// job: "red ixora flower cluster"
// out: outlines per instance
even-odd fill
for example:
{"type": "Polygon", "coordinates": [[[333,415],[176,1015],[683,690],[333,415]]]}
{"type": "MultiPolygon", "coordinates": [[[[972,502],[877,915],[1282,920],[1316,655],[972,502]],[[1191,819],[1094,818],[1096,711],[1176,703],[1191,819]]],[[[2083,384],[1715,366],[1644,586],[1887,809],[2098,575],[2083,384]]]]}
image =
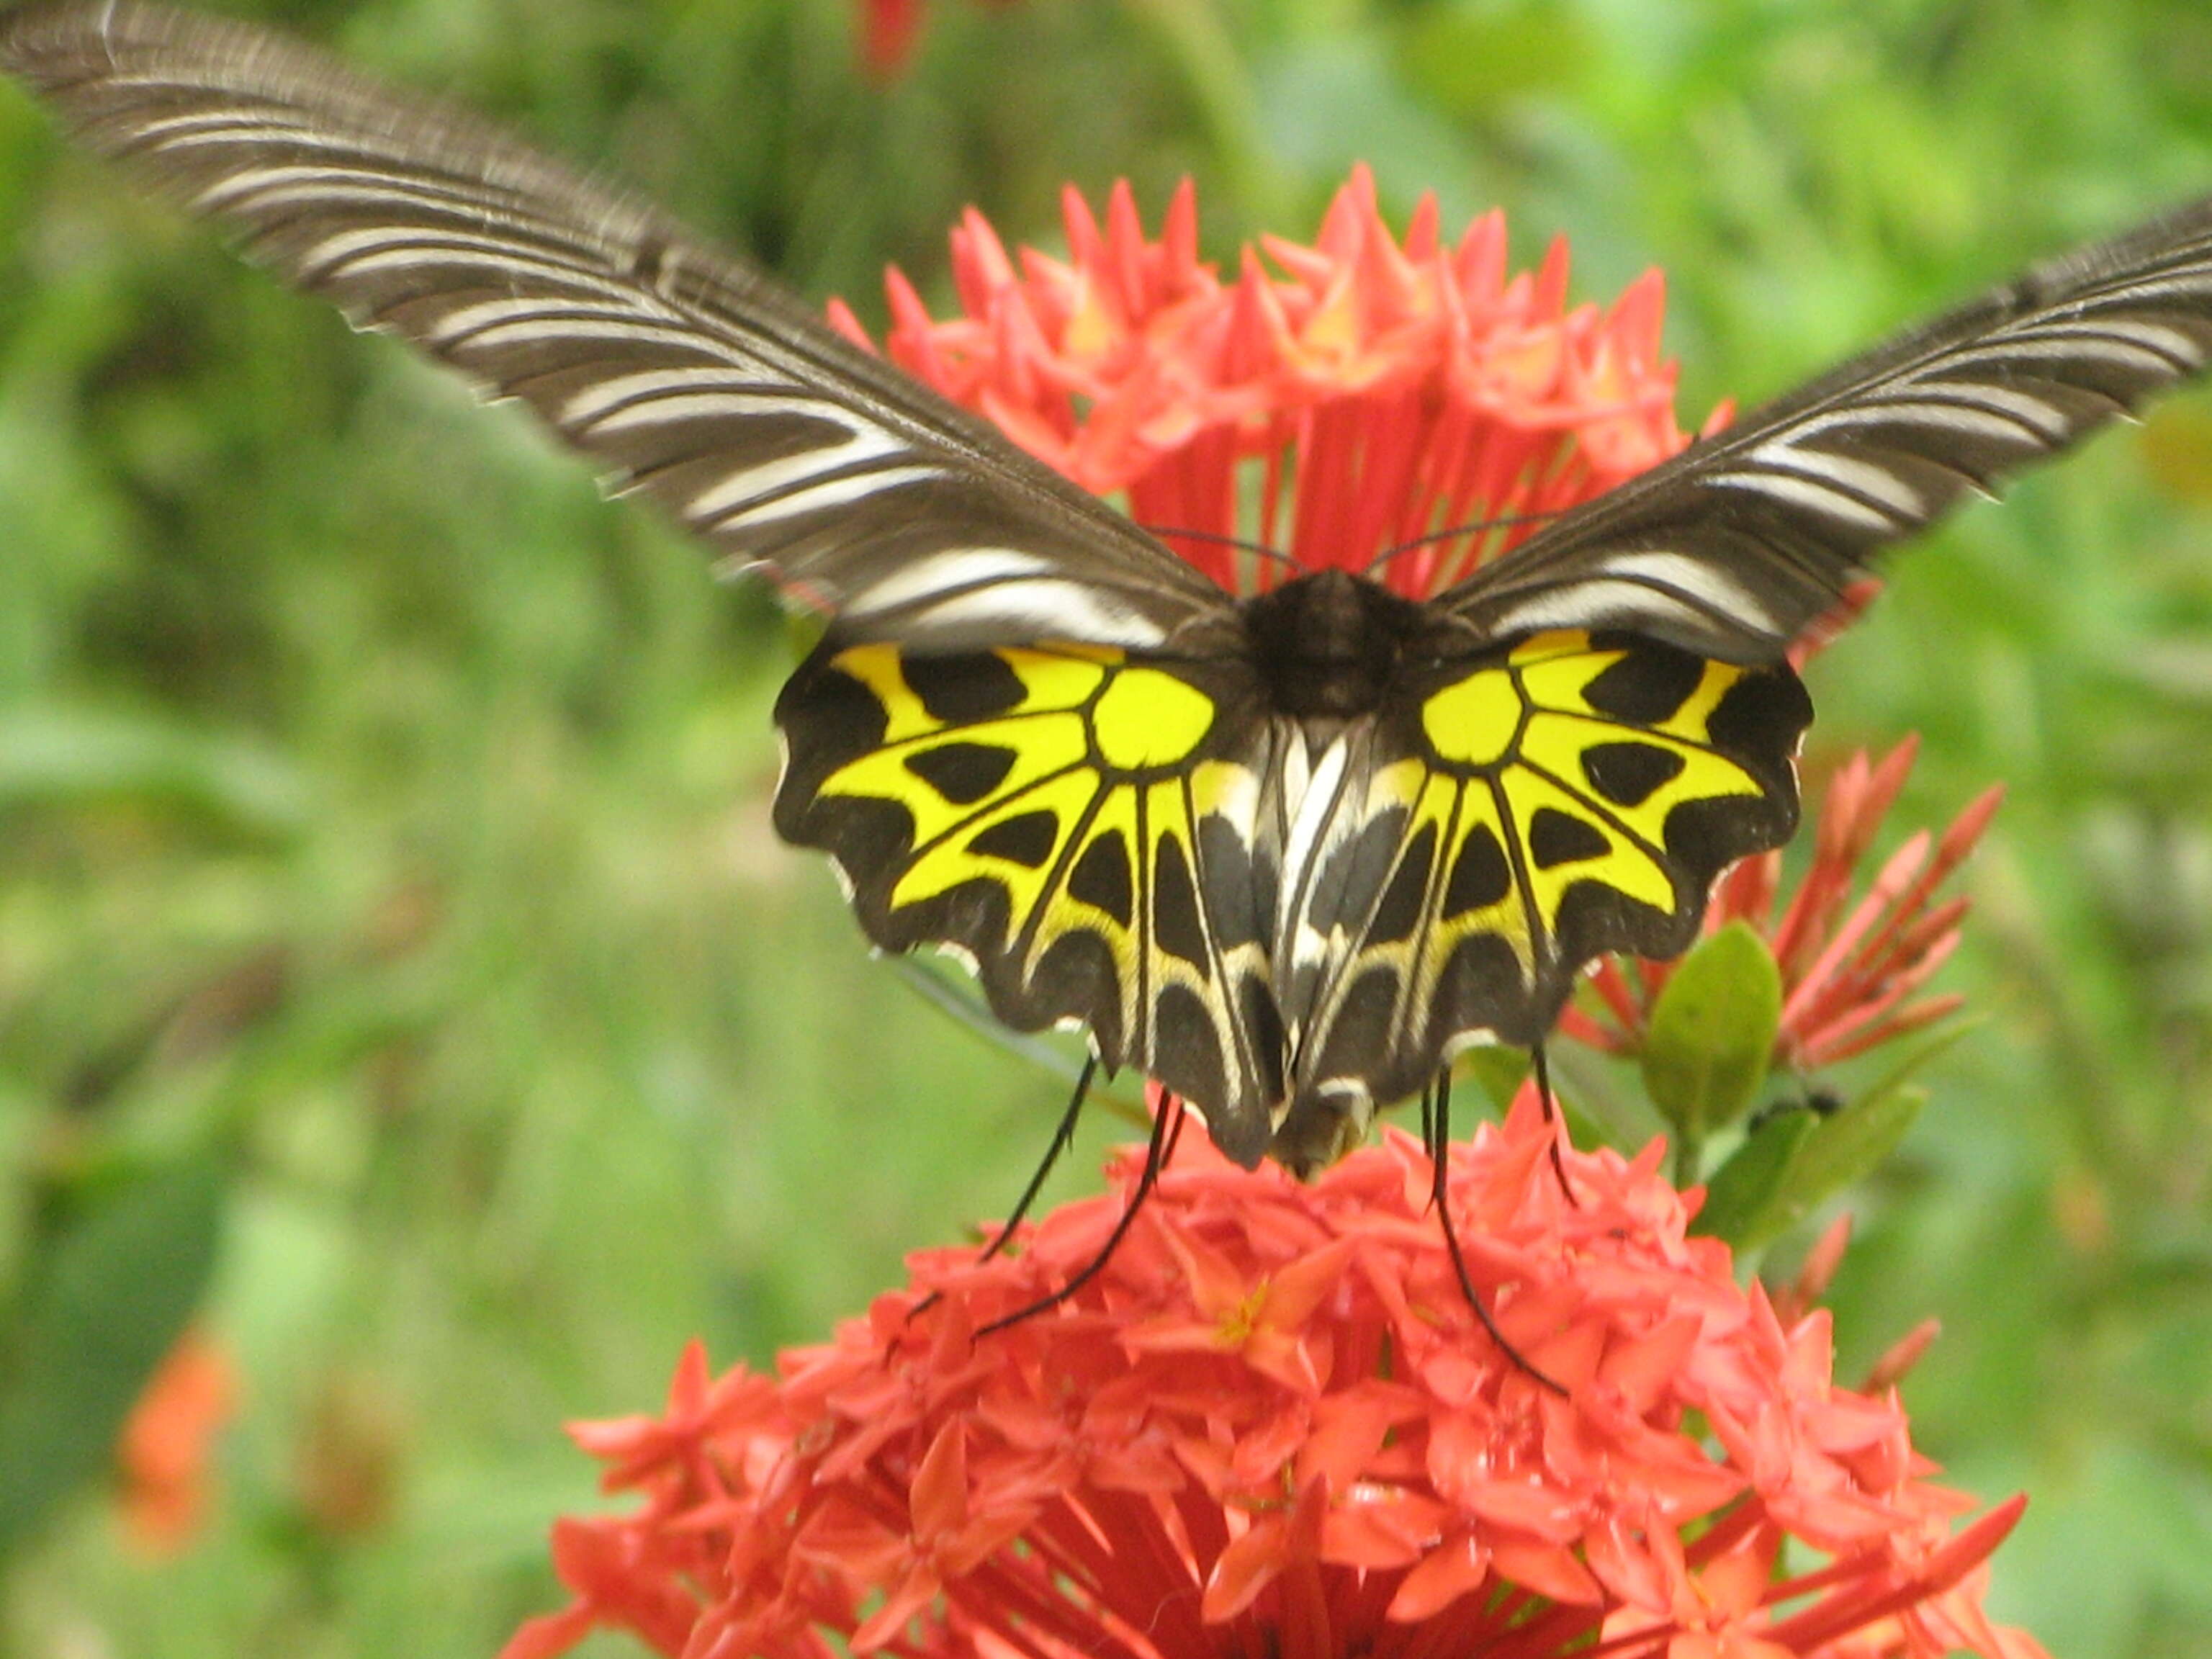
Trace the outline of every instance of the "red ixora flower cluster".
{"type": "MultiPolygon", "coordinates": [[[[1914,998],[1956,948],[1970,902],[1962,896],[1937,901],[1938,890],[1975,848],[2002,802],[2002,787],[1991,786],[1968,805],[1939,837],[1918,830],[1886,860],[1856,903],[1850,902],[1857,872],[1913,766],[1918,739],[1909,737],[1877,762],[1858,750],[1829,780],[1815,836],[1814,858],[1796,894],[1777,912],[1782,857],[1779,849],[1738,862],[1716,885],[1704,922],[1707,933],[1741,919],[1766,939],[1782,973],[1784,999],[1774,1057],[1776,1065],[1806,1071],[1843,1061],[1946,1018],[1962,1004],[1955,994],[1914,998]]],[[[1617,1053],[1638,1050],[1673,963],[1606,957],[1591,969],[1592,1000],[1563,1012],[1560,1033],[1617,1053]]]]}
{"type": "Polygon", "coordinates": [[[1825,1312],[1784,1320],[1760,1287],[1737,1285],[1726,1246],[1686,1231],[1695,1206],[1658,1175],[1659,1153],[1563,1152],[1564,1192],[1549,1127],[1527,1094],[1506,1121],[1452,1149],[1450,1196],[1472,1273],[1508,1339],[1567,1391],[1557,1395],[1499,1352],[1463,1301],[1429,1201],[1428,1158],[1399,1132],[1303,1185],[1272,1167],[1246,1172],[1189,1135],[1105,1269],[1060,1306],[979,1338],[979,1329],[1070,1279],[1119,1218],[1139,1160],[1120,1158],[1120,1192],[1065,1206],[995,1259],[973,1246],[917,1253],[909,1285],[766,1375],[741,1368],[715,1380],[696,1346],[683,1360],[665,1413],[574,1429],[635,1510],[560,1524],[554,1558],[574,1603],[524,1628],[503,1659],[547,1659],[606,1626],[683,1659],[829,1659],[835,1654],[1172,1659],[1183,1656],[1619,1656],[1620,1659],[1923,1659],[1962,1649],[1996,1659],[2033,1659],[2042,1650],[1980,1613],[1981,1565],[2019,1516],[2017,1498],[1953,1531],[1970,1501],[1931,1482],[1896,1399],[1837,1385],[1825,1312]]]}
{"type": "MultiPolygon", "coordinates": [[[[1366,568],[1378,554],[1443,528],[1556,513],[1589,498],[1675,453],[1688,441],[1673,415],[1674,365],[1659,356],[1664,284],[1656,270],[1636,280],[1609,308],[1567,305],[1568,248],[1557,239],[1535,271],[1509,275],[1503,213],[1484,215],[1453,247],[1440,241],[1435,200],[1424,198],[1401,240],[1380,217],[1371,175],[1362,167],[1338,192],[1311,246],[1272,237],[1245,252],[1231,283],[1198,257],[1195,193],[1187,181],[1172,198],[1158,240],[1148,240],[1126,183],[1114,188],[1103,224],[1073,188],[1064,194],[1065,261],[1024,247],[1016,259],[973,210],[952,235],[952,269],[963,314],[938,322],[896,269],[887,277],[890,357],[945,395],[984,415],[1034,453],[1094,492],[1124,492],[1133,517],[1157,531],[1253,536],[1304,568],[1366,568]],[[1257,525],[1243,524],[1241,505],[1256,496],[1257,525]]],[[[1379,574],[1403,594],[1430,595],[1524,538],[1531,526],[1515,522],[1396,555],[1379,574]]],[[[1165,533],[1170,544],[1225,586],[1242,592],[1280,579],[1279,565],[1249,562],[1218,542],[1165,533]]],[[[832,305],[831,319],[857,341],[872,343],[848,308],[832,305]]]]}

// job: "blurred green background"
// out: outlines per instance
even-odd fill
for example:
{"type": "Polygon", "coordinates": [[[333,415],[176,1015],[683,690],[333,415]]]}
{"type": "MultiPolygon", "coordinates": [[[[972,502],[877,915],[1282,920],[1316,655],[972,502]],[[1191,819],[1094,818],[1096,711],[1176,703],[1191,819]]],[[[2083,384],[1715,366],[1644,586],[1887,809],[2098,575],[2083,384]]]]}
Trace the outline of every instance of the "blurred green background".
{"type": "MultiPolygon", "coordinates": [[[[0,1443],[42,1449],[0,1472],[0,1650],[43,1656],[482,1656],[559,1595],[544,1563],[546,1523],[593,1500],[562,1421],[654,1407],[684,1340],[702,1334],[718,1365],[816,1338],[896,1277],[900,1254],[1004,1208],[1043,1145],[1060,1085],[934,1012],[863,949],[823,868],[773,840],[770,701],[791,653],[766,598],[713,585],[691,548],[643,511],[611,506],[532,428],[270,285],[60,144],[27,98],[0,90],[0,1383],[43,1374],[48,1404],[0,1403],[0,1443]],[[173,1559],[132,1548],[82,1436],[191,1304],[240,1376],[210,1520],[173,1559]],[[128,1291],[85,1329],[82,1289],[128,1291]]],[[[817,297],[842,292],[874,320],[886,258],[942,297],[943,229],[973,201],[1010,237],[1054,241],[1058,187],[1132,178],[1150,218],[1191,173],[1213,257],[1263,228],[1304,237],[1351,162],[1371,163],[1394,220],[1433,188],[1450,223],[1503,204],[1524,262],[1567,232],[1583,298],[1662,264],[1688,424],[1727,394],[1754,400],[2036,255],[2212,188],[2212,9],[2174,0],[937,0],[917,61],[888,86],[861,75],[848,0],[299,0],[250,7],[389,75],[452,93],[633,180],[817,297]]],[[[2180,398],[1914,549],[1874,616],[1816,666],[1813,765],[1919,730],[1925,754],[1887,845],[2002,779],[2012,797],[1968,882],[1978,909],[1946,981],[1987,1018],[1929,1075],[1935,1102],[1899,1155],[1856,1196],[1860,1235],[1833,1296],[1846,1377],[1926,1314],[1948,1328],[1907,1388],[1925,1447],[1983,1497],[2033,1494],[1991,1601],[2069,1659],[2212,1652],[2212,399],[2180,398]]],[[[1088,1190],[1111,1125],[1095,1119],[1055,1192],[1088,1190]]]]}

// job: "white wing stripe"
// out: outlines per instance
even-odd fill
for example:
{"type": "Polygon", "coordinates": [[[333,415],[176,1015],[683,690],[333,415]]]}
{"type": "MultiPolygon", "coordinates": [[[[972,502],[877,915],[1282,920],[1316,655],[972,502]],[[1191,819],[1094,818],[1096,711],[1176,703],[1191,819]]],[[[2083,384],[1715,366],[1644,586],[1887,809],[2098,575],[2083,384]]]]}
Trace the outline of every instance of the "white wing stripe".
{"type": "MultiPolygon", "coordinates": [[[[243,112],[225,112],[218,117],[194,116],[169,121],[142,124],[135,129],[137,138],[153,136],[156,141],[143,148],[162,153],[276,143],[288,147],[337,155],[380,156],[386,154],[347,135],[321,132],[281,118],[263,118],[243,112]]],[[[396,149],[387,153],[394,161],[420,166],[396,149]]]]}
{"type": "Polygon", "coordinates": [[[415,225],[386,225],[367,228],[351,228],[327,237],[303,252],[296,261],[301,280],[311,281],[380,270],[434,270],[444,265],[458,271],[480,270],[509,295],[520,293],[519,277],[543,277],[565,287],[581,287],[626,302],[632,309],[647,310],[642,294],[530,246],[487,237],[464,238],[446,228],[429,234],[415,225]]]}
{"type": "MultiPolygon", "coordinates": [[[[787,487],[831,470],[913,453],[908,445],[878,428],[840,425],[846,435],[840,441],[736,470],[692,498],[682,509],[686,519],[708,522],[787,487]]],[[[878,481],[888,476],[879,472],[869,477],[878,481]]],[[[612,416],[601,430],[612,424],[612,416]]]]}
{"type": "MultiPolygon", "coordinates": [[[[1359,815],[1336,811],[1349,756],[1349,734],[1340,734],[1325,750],[1298,790],[1287,768],[1280,779],[1291,824],[1285,842],[1277,891],[1280,910],[1275,920],[1275,934],[1279,939],[1293,914],[1298,921],[1291,966],[1301,957],[1315,961],[1326,951],[1318,934],[1305,925],[1311,906],[1308,888],[1326,830],[1334,826],[1340,836],[1350,831],[1348,821],[1359,815]]],[[[1290,744],[1303,748],[1303,738],[1294,734],[1290,744]]]]}
{"type": "Polygon", "coordinates": [[[855,617],[871,615],[927,599],[930,594],[978,586],[987,583],[1037,575],[1050,570],[1050,562],[1033,554],[1002,548],[970,548],[939,553],[913,562],[850,596],[845,607],[846,614],[855,617]]]}
{"type": "Polygon", "coordinates": [[[665,393],[631,399],[588,423],[591,431],[604,434],[695,421],[707,422],[726,417],[760,420],[783,416],[834,423],[850,431],[883,431],[880,428],[861,426],[851,411],[814,400],[748,389],[720,389],[665,393]]]}
{"type": "MultiPolygon", "coordinates": [[[[234,133],[240,141],[267,142],[272,134],[289,131],[309,139],[313,135],[289,112],[231,106],[215,111],[200,111],[138,120],[132,127],[133,142],[147,148],[161,149],[181,147],[185,141],[210,135],[221,136],[234,133]]],[[[163,93],[174,93],[173,82],[158,82],[163,93]]],[[[109,84],[123,83],[118,76],[109,84]]],[[[337,147],[326,142],[322,148],[337,147]]]]}
{"type": "Polygon", "coordinates": [[[191,197],[188,205],[195,212],[210,213],[229,208],[251,197],[261,206],[303,204],[317,201],[362,200],[430,202],[438,198],[410,180],[404,190],[395,180],[353,169],[295,163],[248,168],[211,182],[191,197]],[[356,188],[342,191],[332,187],[337,179],[349,180],[356,188]]]}
{"type": "Polygon", "coordinates": [[[1978,370],[1996,363],[2025,362],[2045,364],[2061,364],[2083,359],[2099,359],[2133,373],[2148,372],[2170,378],[2175,367],[2164,355],[2144,346],[2083,328],[2063,332],[2054,330],[2023,331],[2010,337],[1978,343],[1966,360],[1978,370]]]}
{"type": "MultiPolygon", "coordinates": [[[[2011,417],[2036,432],[2053,446],[2065,441],[2073,430],[2073,422],[2063,410],[2046,401],[2012,387],[1981,382],[1946,380],[1920,380],[1917,375],[1912,381],[1919,391],[1959,405],[1986,409],[2011,417]]],[[[1946,369],[1955,369],[1959,365],[1947,362],[1946,369]]]]}
{"type": "Polygon", "coordinates": [[[2084,314],[2102,317],[2108,309],[2123,306],[2135,307],[2151,299],[2172,298],[2196,306],[2212,295],[2212,270],[2202,262],[2165,276],[2131,281],[2109,294],[2095,293],[2083,301],[2084,314]]]}
{"type": "Polygon", "coordinates": [[[1497,613],[1489,631],[1498,638],[1559,629],[1598,629],[1644,625],[1662,631],[1686,627],[1701,632],[1710,629],[1711,619],[1688,601],[1638,582],[1614,578],[1576,582],[1538,590],[1524,598],[1505,603],[1497,613]]]}
{"type": "Polygon", "coordinates": [[[494,212],[493,222],[511,225],[538,222],[494,197],[460,180],[398,176],[356,166],[325,163],[277,163],[250,169],[210,182],[191,198],[190,207],[202,212],[319,207],[335,211],[370,211],[394,216],[410,210],[426,210],[434,214],[453,215],[464,209],[494,212]]]}
{"type": "Polygon", "coordinates": [[[1645,550],[1617,554],[1596,562],[1594,571],[1659,587],[1671,595],[1683,597],[1719,616],[1738,619],[1766,631],[1773,631],[1777,621],[1759,595],[1719,565],[1667,550],[1645,550]]]}
{"type": "Polygon", "coordinates": [[[428,334],[440,347],[450,346],[474,336],[488,335],[508,325],[539,323],[549,319],[566,319],[585,313],[603,320],[635,321],[634,308],[610,304],[592,305],[565,300],[556,308],[542,295],[476,301],[456,307],[442,315],[428,334]]]}
{"type": "Polygon", "coordinates": [[[2165,359],[2171,368],[2185,371],[2201,365],[2205,356],[2198,343],[2180,330],[2144,320],[2119,317],[2098,317],[2091,320],[2051,322],[2021,331],[2023,337],[2062,339],[2070,341],[2102,339],[2135,346],[2165,359]]]}
{"type": "Polygon", "coordinates": [[[1741,470],[1710,473],[1699,481],[1706,486],[1743,489],[1878,533],[1888,532],[1895,527],[1893,516],[1844,491],[1798,474],[1741,470]]]}
{"type": "Polygon", "coordinates": [[[944,476],[944,468],[933,465],[915,464],[830,478],[754,506],[725,511],[712,520],[689,515],[696,525],[737,521],[751,527],[797,516],[848,506],[891,489],[944,476]]]}
{"type": "Polygon", "coordinates": [[[1922,516],[1929,508],[1921,494],[1886,468],[1873,461],[1802,447],[1801,432],[1759,446],[1747,453],[1749,460],[1838,485],[1871,503],[1885,507],[1902,520],[1922,516]]]}
{"type": "Polygon", "coordinates": [[[1045,578],[1001,583],[952,595],[920,611],[917,620],[929,628],[1013,629],[1029,633],[1045,641],[1055,639],[1112,644],[1134,649],[1150,648],[1163,644],[1166,635],[1159,626],[1092,588],[1064,579],[1045,578]]]}
{"type": "MultiPolygon", "coordinates": [[[[723,389],[731,396],[746,388],[725,367],[700,367],[640,371],[617,375],[586,386],[571,395],[553,414],[556,423],[564,429],[580,433],[590,429],[598,421],[634,402],[709,389],[723,389]]],[[[789,406],[789,412],[812,412],[828,406],[818,398],[790,397],[778,392],[761,392],[762,402],[789,406]]],[[[787,412],[784,407],[763,408],[763,413],[787,412]]]]}
{"type": "Polygon", "coordinates": [[[2009,414],[1931,398],[1890,398],[1833,410],[1809,418],[1793,430],[1790,441],[1798,442],[1833,430],[1903,424],[1941,428],[2001,442],[2026,443],[2039,448],[2047,447],[2043,431],[2009,414]]]}

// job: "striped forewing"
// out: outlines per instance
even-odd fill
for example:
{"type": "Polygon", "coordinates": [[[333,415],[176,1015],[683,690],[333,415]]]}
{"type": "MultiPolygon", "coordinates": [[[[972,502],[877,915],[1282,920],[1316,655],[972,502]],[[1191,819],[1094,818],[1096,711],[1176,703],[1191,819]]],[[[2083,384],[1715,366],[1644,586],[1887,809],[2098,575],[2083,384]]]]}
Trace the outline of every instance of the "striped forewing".
{"type": "Polygon", "coordinates": [[[2045,261],[2010,284],[1866,353],[1571,514],[1443,595],[1438,604],[1486,638],[1565,627],[1636,629],[1714,656],[1753,661],[1778,655],[1807,624],[1834,605],[1874,552],[1926,526],[1971,491],[1985,493],[2005,474],[2057,453],[2156,392],[2202,372],[2212,350],[2212,200],[2195,204],[2127,234],[2045,261]]]}
{"type": "Polygon", "coordinates": [[[82,137],[171,199],[234,230],[252,258],[338,306],[357,325],[400,335],[495,395],[518,398],[611,474],[615,488],[651,496],[739,568],[758,568],[802,602],[840,616],[845,632],[957,648],[1046,636],[1144,648],[1226,613],[1221,591],[1123,519],[901,373],[837,336],[793,296],[649,206],[592,184],[468,115],[386,91],[314,52],[221,20],[131,4],[70,5],[16,17],[0,33],[0,64],[50,99],[82,137]]]}

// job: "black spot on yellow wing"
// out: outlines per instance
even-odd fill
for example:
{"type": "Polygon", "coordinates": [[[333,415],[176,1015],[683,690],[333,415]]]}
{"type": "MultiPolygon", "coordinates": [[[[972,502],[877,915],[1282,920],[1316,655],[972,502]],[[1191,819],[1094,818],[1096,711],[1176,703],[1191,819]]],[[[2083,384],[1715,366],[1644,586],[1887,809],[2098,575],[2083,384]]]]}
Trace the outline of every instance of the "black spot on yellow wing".
{"type": "Polygon", "coordinates": [[[1012,712],[1022,705],[1028,691],[1025,684],[1004,659],[991,652],[940,656],[915,655],[903,660],[905,684],[928,717],[946,726],[969,725],[1012,712]]]}
{"type": "Polygon", "coordinates": [[[1422,921],[1435,863],[1437,826],[1424,823],[1407,842],[1366,929],[1368,940],[1374,945],[1394,944],[1411,937],[1422,921]]]}
{"type": "Polygon", "coordinates": [[[1109,1065],[1134,1065],[1200,1107],[1222,1150],[1249,1163],[1265,1152],[1272,1107],[1281,1098],[1281,1035],[1264,953],[1263,860],[1255,848],[1262,775],[1276,738],[1243,664],[1139,659],[1108,647],[1036,646],[945,655],[914,655],[890,643],[840,644],[818,647],[778,700],[788,757],[775,816],[786,839],[828,850],[848,880],[857,915],[872,939],[890,951],[939,943],[972,957],[994,1013],[1019,1030],[1071,1021],[1087,1025],[1109,1065]]]}
{"type": "Polygon", "coordinates": [[[1643,805],[1656,790],[1680,775],[1686,765],[1682,757],[1671,750],[1641,742],[1601,742],[1585,749],[1579,758],[1583,771],[1591,787],[1603,799],[1616,805],[1632,807],[1643,805]]]}
{"type": "Polygon", "coordinates": [[[947,800],[956,805],[971,805],[988,797],[1004,782],[1018,757],[1014,750],[998,745],[956,742],[905,756],[902,764],[947,800]]]}
{"type": "MultiPolygon", "coordinates": [[[[1060,840],[1060,820],[1054,813],[1039,811],[1021,813],[993,822],[968,839],[966,850],[979,858],[1014,864],[1030,871],[1042,870],[1051,859],[1060,840]]],[[[979,795],[957,804],[971,804],[979,795]]]]}
{"type": "Polygon", "coordinates": [[[1794,675],[1786,676],[1790,687],[1778,685],[1775,672],[1763,674],[1744,673],[1729,685],[1705,723],[1706,735],[1713,745],[1724,750],[1751,757],[1780,752],[1792,754],[1810,716],[1809,703],[1794,675]]]}
{"type": "Polygon", "coordinates": [[[1698,688],[1703,676],[1703,659],[1650,641],[1623,640],[1621,654],[1582,687],[1581,700],[1595,714],[1629,726],[1655,726],[1674,717],[1698,688]]]}
{"type": "Polygon", "coordinates": [[[1528,847],[1535,868],[1547,872],[1565,865],[1603,858],[1613,851],[1613,842],[1600,825],[1550,805],[1540,805],[1535,811],[1528,830],[1528,847]]]}
{"type": "Polygon", "coordinates": [[[1119,831],[1107,831],[1092,838],[1076,860],[1066,887],[1070,896],[1100,911],[1125,930],[1133,925],[1132,866],[1125,842],[1119,831]]]}
{"type": "Polygon", "coordinates": [[[1339,836],[1311,886],[1334,894],[1334,977],[1311,1007],[1293,1001],[1300,1062],[1276,1151],[1295,1164],[1299,1149],[1338,1144],[1331,1120],[1414,1093],[1458,1045],[1486,1036],[1524,1047],[1547,1034],[1582,966],[1611,950],[1672,957],[1694,937],[1713,878],[1732,860],[1786,841],[1797,817],[1793,757],[1811,707],[1789,669],[1728,665],[1655,642],[1559,630],[1438,668],[1380,713],[1373,754],[1349,813],[1360,828],[1339,836]],[[1389,859],[1375,859],[1376,836],[1388,836],[1389,859]]]}
{"type": "Polygon", "coordinates": [[[1154,939],[1160,949],[1192,966],[1202,980],[1207,977],[1212,947],[1200,915],[1199,900],[1181,841],[1164,836],[1157,842],[1153,894],[1154,939]]]}
{"type": "Polygon", "coordinates": [[[1512,890],[1512,872],[1496,831],[1487,823],[1476,823],[1462,839],[1443,896],[1443,916],[1448,921],[1472,912],[1491,908],[1502,902],[1512,890]]]}

